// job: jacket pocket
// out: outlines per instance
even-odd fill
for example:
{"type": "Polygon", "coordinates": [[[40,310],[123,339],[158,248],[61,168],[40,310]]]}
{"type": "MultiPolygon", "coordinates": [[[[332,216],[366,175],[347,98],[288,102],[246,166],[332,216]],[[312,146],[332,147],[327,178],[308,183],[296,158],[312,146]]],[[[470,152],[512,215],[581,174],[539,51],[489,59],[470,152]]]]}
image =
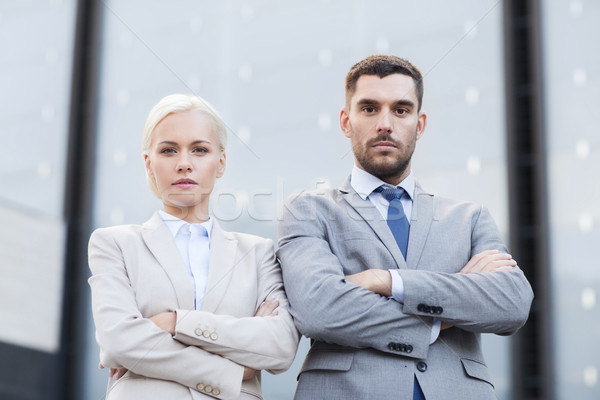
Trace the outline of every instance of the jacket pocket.
{"type": "Polygon", "coordinates": [[[477,379],[481,380],[488,383],[493,387],[494,386],[488,369],[484,363],[469,359],[463,358],[462,357],[461,361],[466,374],[471,377],[477,379]]]}
{"type": "Polygon", "coordinates": [[[351,367],[354,356],[354,352],[324,351],[319,352],[313,352],[309,354],[302,367],[298,376],[305,372],[319,370],[339,371],[342,372],[348,371],[351,367]]]}

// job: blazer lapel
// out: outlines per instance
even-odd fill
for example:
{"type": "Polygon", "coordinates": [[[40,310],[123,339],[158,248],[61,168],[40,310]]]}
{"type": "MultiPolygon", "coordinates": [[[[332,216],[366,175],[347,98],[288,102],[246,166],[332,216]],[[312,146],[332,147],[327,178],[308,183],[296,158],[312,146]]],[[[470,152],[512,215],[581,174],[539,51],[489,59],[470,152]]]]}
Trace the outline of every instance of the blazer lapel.
{"type": "Polygon", "coordinates": [[[171,281],[180,308],[189,310],[194,309],[194,287],[187,267],[183,261],[176,246],[171,233],[162,220],[157,211],[148,222],[143,225],[142,236],[150,251],[165,271],[171,281]]]}
{"type": "Polygon", "coordinates": [[[426,193],[417,183],[415,190],[410,227],[409,240],[407,254],[407,265],[411,268],[416,269],[427,239],[430,230],[431,224],[434,219],[434,198],[432,194],[426,193]]]}
{"type": "MultiPolygon", "coordinates": [[[[348,203],[367,223],[375,233],[379,239],[390,252],[396,263],[398,268],[406,268],[406,263],[390,229],[387,224],[386,220],[368,199],[363,200],[361,196],[355,191],[350,182],[350,178],[348,178],[345,183],[340,189],[344,198],[348,203]]],[[[409,235],[409,253],[410,251],[410,242],[411,238],[409,235]]]]}
{"type": "Polygon", "coordinates": [[[203,302],[202,311],[215,312],[227,290],[236,265],[237,240],[228,233],[221,229],[217,222],[213,220],[213,225],[210,242],[209,273],[205,296],[203,302]]]}

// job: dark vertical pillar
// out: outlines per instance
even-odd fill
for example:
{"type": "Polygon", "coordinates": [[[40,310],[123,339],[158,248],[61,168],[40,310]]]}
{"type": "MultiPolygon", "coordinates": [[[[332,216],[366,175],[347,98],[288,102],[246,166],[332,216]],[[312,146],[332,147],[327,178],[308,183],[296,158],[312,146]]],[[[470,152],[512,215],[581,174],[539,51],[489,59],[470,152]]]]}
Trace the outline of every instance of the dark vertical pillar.
{"type": "Polygon", "coordinates": [[[551,324],[550,317],[547,198],[543,103],[542,60],[541,51],[540,0],[504,0],[504,24],[507,142],[511,251],[533,286],[535,297],[528,322],[513,339],[512,366],[513,400],[550,400],[554,398],[551,324]]]}
{"type": "Polygon", "coordinates": [[[82,364],[85,351],[85,327],[88,313],[87,306],[88,287],[86,282],[88,277],[87,258],[87,243],[91,227],[92,189],[94,158],[94,147],[97,117],[98,76],[102,6],[101,0],[78,0],[73,61],[68,151],[68,159],[66,172],[65,205],[64,212],[67,228],[64,287],[63,318],[61,339],[62,367],[62,400],[74,400],[82,398],[83,369],[82,364]]]}

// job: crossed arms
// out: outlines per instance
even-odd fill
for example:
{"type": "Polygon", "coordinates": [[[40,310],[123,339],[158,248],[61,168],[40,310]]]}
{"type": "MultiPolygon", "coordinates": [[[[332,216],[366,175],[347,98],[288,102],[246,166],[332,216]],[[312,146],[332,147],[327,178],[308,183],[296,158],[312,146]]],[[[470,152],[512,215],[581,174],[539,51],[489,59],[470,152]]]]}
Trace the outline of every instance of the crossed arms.
{"type": "MultiPolygon", "coordinates": [[[[486,209],[471,207],[465,219],[464,235],[470,237],[470,242],[456,244],[462,247],[450,255],[441,254],[437,257],[421,257],[426,261],[416,269],[398,269],[404,283],[405,297],[402,304],[387,297],[391,294],[388,269],[397,268],[388,251],[356,214],[351,220],[342,200],[333,201],[322,196],[316,199],[309,195],[299,197],[286,205],[280,227],[280,247],[278,251],[291,312],[298,328],[305,336],[321,341],[356,348],[372,348],[385,352],[394,352],[386,346],[391,342],[405,342],[413,344],[413,351],[406,356],[423,359],[427,355],[433,317],[418,306],[424,303],[443,304],[444,313],[434,316],[444,322],[444,329],[450,326],[472,332],[506,334],[513,333],[525,323],[533,295],[529,284],[520,269],[502,255],[505,251],[494,223],[486,209]],[[463,258],[462,254],[479,254],[486,250],[497,250],[465,259],[463,267],[450,272],[445,265],[463,258]],[[303,220],[297,216],[312,216],[303,220]]],[[[444,234],[454,236],[455,232],[449,231],[444,234]]]]}

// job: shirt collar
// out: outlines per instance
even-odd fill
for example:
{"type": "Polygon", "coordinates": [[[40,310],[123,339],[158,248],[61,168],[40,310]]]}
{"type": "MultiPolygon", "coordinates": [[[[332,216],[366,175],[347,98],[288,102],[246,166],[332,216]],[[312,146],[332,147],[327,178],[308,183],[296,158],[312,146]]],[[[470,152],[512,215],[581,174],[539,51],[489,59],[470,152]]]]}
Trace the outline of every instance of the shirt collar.
{"type": "MultiPolygon", "coordinates": [[[[165,212],[164,210],[159,210],[158,212],[160,216],[170,231],[173,237],[176,237],[182,228],[187,225],[191,225],[191,224],[183,220],[165,212]]],[[[212,230],[213,224],[213,220],[209,216],[209,219],[201,224],[206,230],[208,234],[209,240],[211,237],[212,230]]]]}
{"type": "MultiPolygon", "coordinates": [[[[382,185],[389,185],[380,179],[354,165],[351,176],[351,185],[363,200],[366,200],[371,193],[377,188],[382,185]]],[[[415,184],[414,176],[412,170],[411,170],[410,174],[401,182],[397,186],[403,188],[409,196],[411,200],[413,199],[415,184]]]]}

